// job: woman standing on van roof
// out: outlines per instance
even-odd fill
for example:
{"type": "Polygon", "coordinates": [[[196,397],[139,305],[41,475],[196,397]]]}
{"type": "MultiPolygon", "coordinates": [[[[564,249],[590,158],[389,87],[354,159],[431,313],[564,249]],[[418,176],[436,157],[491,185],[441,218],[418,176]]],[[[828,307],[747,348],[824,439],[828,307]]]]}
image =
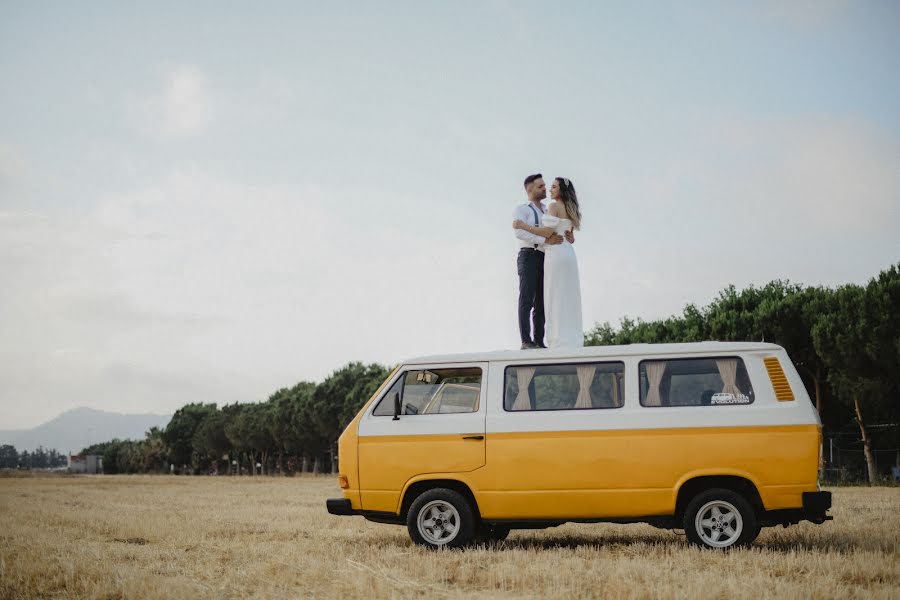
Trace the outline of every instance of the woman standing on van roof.
{"type": "Polygon", "coordinates": [[[584,344],[579,273],[577,258],[572,244],[566,239],[566,233],[580,228],[581,214],[574,186],[568,178],[556,177],[550,189],[551,203],[547,212],[541,217],[541,226],[534,226],[518,219],[513,222],[514,229],[521,229],[538,236],[547,237],[556,234],[564,238],[561,244],[545,246],[544,269],[544,304],[548,347],[580,347],[584,344]]]}

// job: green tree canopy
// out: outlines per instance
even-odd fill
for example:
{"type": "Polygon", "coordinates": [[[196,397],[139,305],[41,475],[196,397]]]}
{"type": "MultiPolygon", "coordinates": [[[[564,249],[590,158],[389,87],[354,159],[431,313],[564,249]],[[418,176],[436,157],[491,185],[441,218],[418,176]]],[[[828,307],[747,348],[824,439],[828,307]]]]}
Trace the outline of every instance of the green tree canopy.
{"type": "Polygon", "coordinates": [[[163,439],[169,450],[169,459],[174,463],[179,465],[192,463],[193,447],[193,439],[197,429],[205,419],[216,412],[216,404],[191,403],[177,410],[163,432],[163,439]]]}

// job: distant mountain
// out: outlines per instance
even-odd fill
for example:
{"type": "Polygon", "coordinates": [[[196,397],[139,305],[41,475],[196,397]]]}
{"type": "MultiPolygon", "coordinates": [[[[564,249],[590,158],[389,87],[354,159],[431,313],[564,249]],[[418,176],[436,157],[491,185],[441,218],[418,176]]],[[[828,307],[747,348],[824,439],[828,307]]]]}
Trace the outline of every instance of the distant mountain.
{"type": "Polygon", "coordinates": [[[55,449],[63,453],[75,453],[89,445],[114,439],[143,439],[146,431],[155,426],[163,429],[171,419],[171,415],[144,414],[126,414],[110,412],[81,407],[64,412],[55,418],[30,430],[0,430],[0,444],[10,444],[15,446],[18,451],[26,450],[31,451],[42,445],[46,449],[55,449]]]}

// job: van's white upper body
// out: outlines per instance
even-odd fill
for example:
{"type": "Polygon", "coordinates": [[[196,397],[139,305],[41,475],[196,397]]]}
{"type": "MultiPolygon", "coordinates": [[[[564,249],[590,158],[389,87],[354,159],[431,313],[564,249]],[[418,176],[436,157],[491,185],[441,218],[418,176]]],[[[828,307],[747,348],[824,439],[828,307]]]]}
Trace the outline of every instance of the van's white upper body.
{"type": "Polygon", "coordinates": [[[594,346],[579,348],[512,350],[416,357],[404,361],[392,379],[383,389],[385,394],[404,371],[430,368],[471,366],[482,368],[481,397],[477,413],[420,415],[397,420],[372,414],[379,401],[372,402],[359,422],[359,436],[374,436],[429,434],[649,429],[821,424],[818,414],[809,400],[802,380],[782,347],[774,344],[746,342],[700,342],[677,344],[634,344],[622,346],[594,346]],[[568,363],[572,364],[611,360],[624,362],[624,401],[622,407],[585,410],[526,411],[506,411],[503,403],[505,368],[514,366],[568,363]],[[737,356],[743,359],[754,390],[754,400],[751,404],[649,407],[640,405],[638,366],[641,361],[657,358],[696,358],[737,356]],[[763,358],[778,357],[795,397],[794,401],[780,402],[776,398],[763,358]]]}

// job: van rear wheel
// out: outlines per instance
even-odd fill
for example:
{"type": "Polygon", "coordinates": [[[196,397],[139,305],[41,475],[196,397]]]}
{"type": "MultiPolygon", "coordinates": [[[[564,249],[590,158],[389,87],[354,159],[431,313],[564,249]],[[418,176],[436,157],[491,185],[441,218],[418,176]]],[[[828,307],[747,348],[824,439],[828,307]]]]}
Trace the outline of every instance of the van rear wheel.
{"type": "Polygon", "coordinates": [[[434,488],[419,495],[412,504],[407,515],[407,526],[411,539],[417,544],[433,549],[442,548],[457,548],[465,545],[472,540],[475,530],[475,519],[472,507],[466,498],[454,490],[443,488],[434,488]]]}
{"type": "Polygon", "coordinates": [[[715,549],[726,549],[747,546],[754,540],[758,533],[758,521],[752,505],[741,495],[731,490],[717,488],[704,491],[693,498],[688,505],[684,515],[683,527],[690,542],[701,547],[715,549]]]}

